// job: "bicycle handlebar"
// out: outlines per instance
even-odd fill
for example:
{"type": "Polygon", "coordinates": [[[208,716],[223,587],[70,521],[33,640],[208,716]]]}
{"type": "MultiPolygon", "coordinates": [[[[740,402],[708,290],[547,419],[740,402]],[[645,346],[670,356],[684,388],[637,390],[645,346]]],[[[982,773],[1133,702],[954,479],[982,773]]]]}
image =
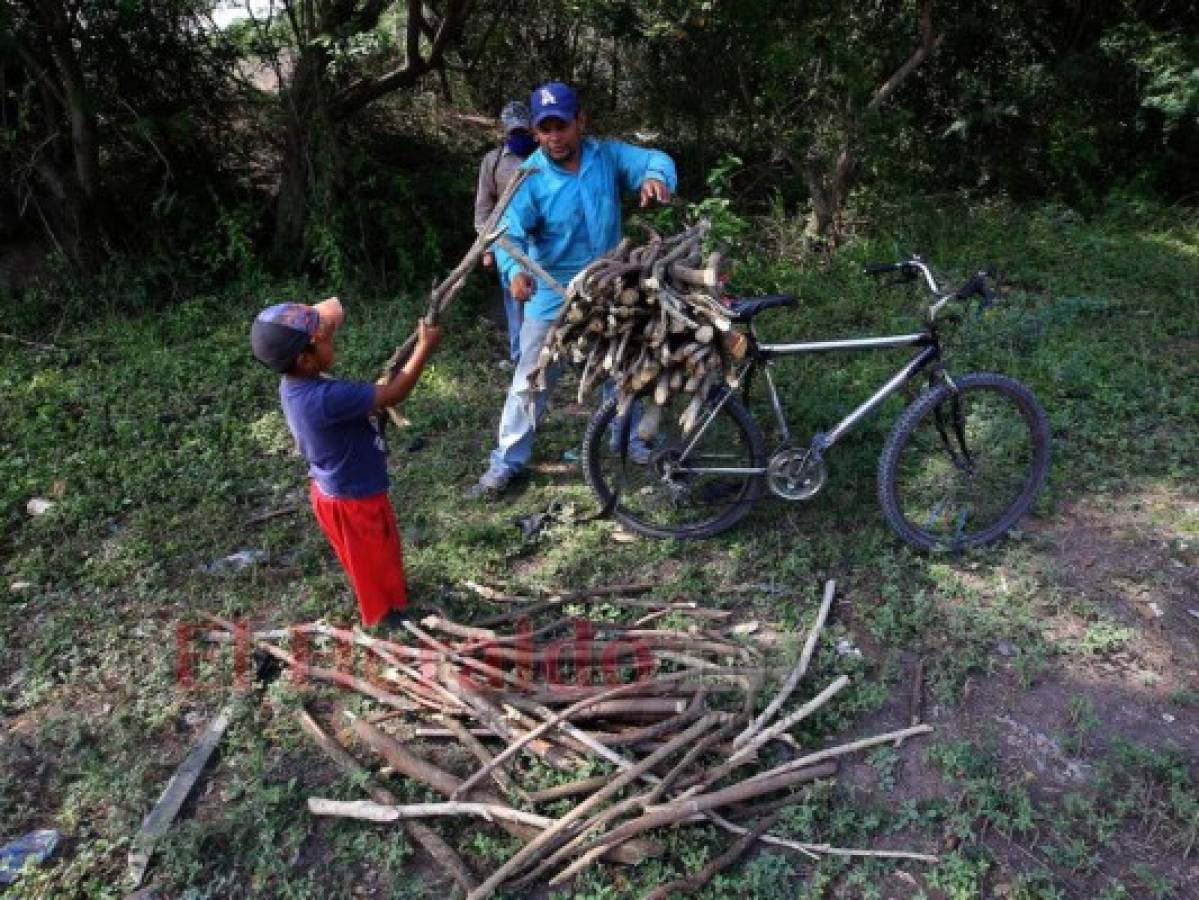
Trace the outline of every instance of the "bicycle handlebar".
{"type": "Polygon", "coordinates": [[[994,277],[994,273],[986,270],[979,270],[957,289],[945,291],[940,288],[928,264],[920,256],[914,256],[908,259],[893,263],[870,263],[863,266],[863,273],[874,277],[889,273],[898,273],[901,281],[910,281],[922,275],[929,291],[936,299],[929,309],[931,319],[935,316],[950,299],[967,300],[975,296],[981,297],[980,308],[985,308],[993,304],[996,294],[987,282],[989,278],[994,277]]]}

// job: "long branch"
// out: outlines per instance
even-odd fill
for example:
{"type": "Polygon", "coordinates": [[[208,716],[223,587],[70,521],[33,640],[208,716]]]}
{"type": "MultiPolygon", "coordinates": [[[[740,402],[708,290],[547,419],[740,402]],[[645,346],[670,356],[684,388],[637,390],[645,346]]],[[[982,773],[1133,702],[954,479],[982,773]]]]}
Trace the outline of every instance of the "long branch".
{"type": "Polygon", "coordinates": [[[761,715],[756,718],[753,723],[734,739],[734,747],[740,748],[752,739],[774,716],[790,696],[806,672],[829,611],[835,591],[835,581],[831,579],[826,583],[822,602],[797,664],[778,693],[761,715]]]}
{"type": "Polygon", "coordinates": [[[365,800],[347,801],[310,797],[307,804],[310,812],[316,815],[344,817],[384,823],[412,819],[464,815],[477,816],[490,821],[502,819],[545,829],[553,823],[554,819],[502,805],[470,802],[455,802],[390,805],[365,800]]]}
{"type": "MultiPolygon", "coordinates": [[[[399,801],[392,793],[373,780],[365,768],[343,747],[326,733],[307,711],[300,707],[295,714],[302,729],[342,772],[358,780],[375,801],[382,804],[394,805],[399,801]]],[[[413,821],[405,823],[405,828],[414,838],[467,894],[476,888],[477,882],[473,874],[453,849],[432,829],[420,822],[413,821]]]]}

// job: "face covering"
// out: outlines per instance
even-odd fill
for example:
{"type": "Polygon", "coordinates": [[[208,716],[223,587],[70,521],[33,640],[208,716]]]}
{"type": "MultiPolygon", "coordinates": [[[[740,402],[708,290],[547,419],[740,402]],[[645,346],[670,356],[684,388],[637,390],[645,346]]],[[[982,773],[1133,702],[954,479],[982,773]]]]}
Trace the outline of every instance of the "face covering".
{"type": "Polygon", "coordinates": [[[527,157],[537,148],[537,142],[535,138],[527,132],[518,130],[509,133],[505,141],[508,150],[522,159],[527,157]]]}

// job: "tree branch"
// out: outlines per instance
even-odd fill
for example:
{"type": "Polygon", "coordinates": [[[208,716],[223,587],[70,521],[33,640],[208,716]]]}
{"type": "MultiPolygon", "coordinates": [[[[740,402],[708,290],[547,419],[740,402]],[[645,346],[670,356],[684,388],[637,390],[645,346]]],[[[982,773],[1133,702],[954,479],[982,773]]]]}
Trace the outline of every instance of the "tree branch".
{"type": "Polygon", "coordinates": [[[909,58],[879,87],[867,105],[867,109],[872,111],[881,106],[942,42],[944,35],[933,35],[932,12],[933,0],[925,0],[921,8],[920,19],[920,41],[909,58]]]}
{"type": "Polygon", "coordinates": [[[340,91],[329,105],[333,119],[344,119],[379,97],[414,84],[425,74],[439,66],[450,41],[469,14],[473,0],[450,0],[445,13],[432,39],[427,55],[421,56],[419,45],[419,30],[423,20],[420,0],[409,0],[409,18],[406,44],[407,58],[403,66],[375,78],[360,80],[340,91]]]}

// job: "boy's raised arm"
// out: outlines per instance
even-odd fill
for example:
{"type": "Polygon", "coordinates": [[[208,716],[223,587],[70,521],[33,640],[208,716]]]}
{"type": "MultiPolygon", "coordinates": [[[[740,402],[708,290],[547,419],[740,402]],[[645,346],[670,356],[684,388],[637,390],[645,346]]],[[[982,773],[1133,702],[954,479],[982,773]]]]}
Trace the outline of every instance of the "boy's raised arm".
{"type": "Polygon", "coordinates": [[[417,382],[429,355],[439,344],[441,337],[441,326],[428,324],[423,318],[419,321],[417,342],[410,357],[392,379],[385,384],[376,386],[372,411],[398,404],[406,400],[417,382]]]}

